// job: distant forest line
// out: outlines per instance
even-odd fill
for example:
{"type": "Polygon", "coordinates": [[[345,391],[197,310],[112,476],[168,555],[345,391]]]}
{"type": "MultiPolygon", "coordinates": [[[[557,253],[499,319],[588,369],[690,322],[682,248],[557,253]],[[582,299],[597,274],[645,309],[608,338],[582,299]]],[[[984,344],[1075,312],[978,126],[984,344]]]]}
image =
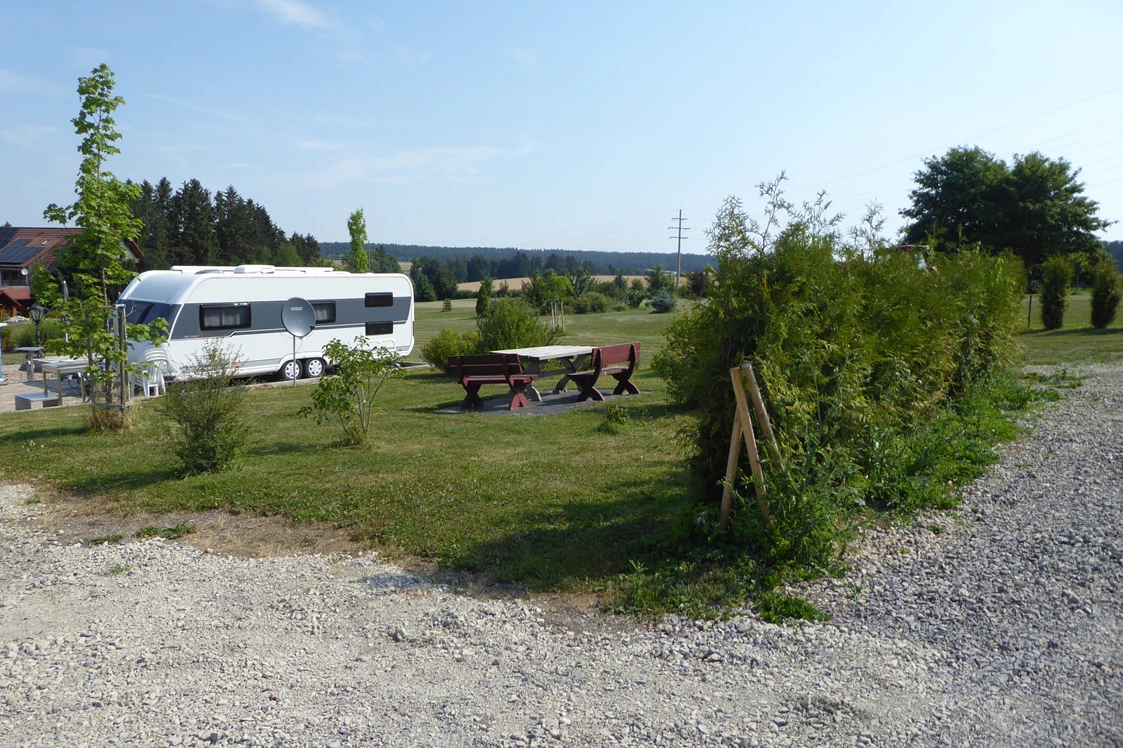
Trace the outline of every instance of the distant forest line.
{"type": "MultiPolygon", "coordinates": [[[[487,265],[489,278],[507,278],[526,277],[536,270],[541,271],[552,268],[560,274],[564,269],[572,272],[578,267],[583,267],[594,274],[641,274],[657,265],[662,265],[673,272],[675,268],[676,254],[649,252],[615,252],[584,250],[528,250],[513,248],[479,247],[449,247],[371,242],[367,246],[372,251],[379,247],[400,261],[411,261],[421,258],[429,258],[454,266],[462,262],[477,271],[487,265]]],[[[708,255],[682,253],[682,272],[686,273],[703,269],[713,261],[708,255]]],[[[318,247],[325,258],[341,258],[350,251],[350,244],[343,242],[321,242],[318,247]]],[[[481,280],[477,272],[470,272],[467,280],[481,280]]]]}

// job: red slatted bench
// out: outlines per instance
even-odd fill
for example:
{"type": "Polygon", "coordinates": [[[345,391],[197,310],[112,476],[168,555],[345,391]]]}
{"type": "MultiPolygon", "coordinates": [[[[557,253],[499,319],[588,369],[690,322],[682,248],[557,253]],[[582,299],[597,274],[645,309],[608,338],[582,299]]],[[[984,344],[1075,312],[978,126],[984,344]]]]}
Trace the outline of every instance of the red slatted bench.
{"type": "Polygon", "coordinates": [[[483,384],[503,384],[509,387],[511,394],[509,409],[513,411],[520,407],[530,407],[524,392],[527,386],[538,378],[537,374],[524,373],[518,354],[482,354],[449,357],[448,373],[456,378],[465,389],[467,394],[461,405],[462,410],[480,409],[484,404],[478,393],[483,384]]]}
{"type": "Polygon", "coordinates": [[[583,401],[591,398],[597,401],[604,401],[604,396],[596,387],[597,380],[603,375],[612,375],[618,382],[612,394],[619,395],[626,393],[639,395],[639,390],[630,380],[638,365],[641,343],[624,344],[598,348],[594,348],[591,357],[592,370],[569,374],[569,380],[580,387],[579,400],[583,401]]]}

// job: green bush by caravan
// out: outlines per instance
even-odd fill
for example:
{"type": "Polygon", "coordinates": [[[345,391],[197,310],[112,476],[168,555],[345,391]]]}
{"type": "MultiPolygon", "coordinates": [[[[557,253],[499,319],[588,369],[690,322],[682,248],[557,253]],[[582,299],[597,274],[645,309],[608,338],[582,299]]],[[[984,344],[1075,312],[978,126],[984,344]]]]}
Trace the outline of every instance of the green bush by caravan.
{"type": "Polygon", "coordinates": [[[356,337],[365,336],[371,345],[405,356],[414,346],[414,302],[412,282],[406,274],[353,274],[332,269],[244,265],[236,267],[180,266],[138,274],[123,291],[117,303],[124,305],[128,323],[150,323],[161,317],[169,322],[169,339],[158,347],[146,341],[130,342],[129,362],[160,361],[169,379],[190,377],[189,365],[209,341],[219,340],[238,359],[236,377],[277,374],[286,379],[320,376],[328,365],[322,349],[335,338],[350,345],[356,337]],[[311,333],[296,341],[296,352],[293,356],[293,338],[282,325],[281,314],[285,301],[295,296],[307,300],[314,306],[316,323],[311,333]]]}

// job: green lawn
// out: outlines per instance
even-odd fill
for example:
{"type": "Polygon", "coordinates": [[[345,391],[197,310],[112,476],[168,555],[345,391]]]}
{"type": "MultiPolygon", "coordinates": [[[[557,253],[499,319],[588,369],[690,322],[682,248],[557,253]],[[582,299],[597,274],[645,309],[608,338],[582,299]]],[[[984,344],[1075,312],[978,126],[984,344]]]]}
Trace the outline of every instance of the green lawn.
{"type": "MultiPolygon", "coordinates": [[[[626,401],[635,422],[615,437],[598,431],[604,406],[585,407],[557,416],[495,416],[435,413],[436,408],[460,403],[462,389],[449,379],[428,371],[415,372],[383,388],[373,447],[362,449],[336,447],[336,432],[296,416],[309,399],[311,387],[255,390],[246,397],[252,436],[247,456],[236,470],[225,474],[180,478],[166,446],[166,431],[151,403],[140,403],[137,427],[120,436],[103,436],[83,432],[84,407],[0,416],[0,479],[40,481],[77,496],[104,496],[123,511],[226,508],[285,516],[294,521],[333,521],[370,545],[469,568],[490,570],[498,577],[553,584],[600,578],[625,569],[630,558],[644,558],[651,543],[667,536],[672,518],[687,501],[687,478],[678,431],[685,417],[667,407],[661,381],[650,372],[650,359],[671,316],[632,311],[571,317],[566,341],[606,344],[639,340],[645,343],[637,383],[644,395],[626,401]]],[[[445,326],[473,326],[470,302],[460,302],[447,314],[436,304],[419,304],[417,335],[422,342],[445,326]]]]}
{"type": "Polygon", "coordinates": [[[1123,358],[1123,309],[1109,328],[1098,330],[1091,327],[1091,297],[1088,292],[1069,296],[1069,307],[1065,315],[1063,328],[1055,331],[1044,331],[1040,315],[1040,296],[1034,296],[1032,300],[1032,318],[1029,317],[1029,298],[1023,299],[1021,320],[1030,322],[1019,339],[1025,353],[1025,363],[1032,365],[1045,364],[1072,364],[1116,361],[1123,358]]]}

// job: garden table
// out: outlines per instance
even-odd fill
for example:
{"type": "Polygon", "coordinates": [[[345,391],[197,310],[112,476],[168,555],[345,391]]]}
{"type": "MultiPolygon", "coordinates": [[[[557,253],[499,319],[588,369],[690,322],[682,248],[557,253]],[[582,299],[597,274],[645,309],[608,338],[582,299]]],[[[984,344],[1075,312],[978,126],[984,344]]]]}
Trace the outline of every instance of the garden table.
{"type": "MultiPolygon", "coordinates": [[[[569,374],[575,373],[587,364],[593,350],[593,346],[579,346],[552,345],[514,349],[491,351],[493,353],[517,354],[524,363],[524,371],[529,374],[535,374],[542,378],[558,374],[563,375],[555,386],[553,393],[564,392],[569,381],[569,374]],[[541,367],[550,361],[559,361],[563,368],[554,370],[542,371],[541,367]]],[[[527,390],[534,400],[541,402],[541,395],[534,386],[530,385],[527,390]]]]}
{"type": "MultiPolygon", "coordinates": [[[[62,397],[62,380],[64,375],[78,374],[81,382],[89,362],[79,359],[36,359],[35,363],[39,366],[43,374],[43,387],[44,395],[48,395],[48,375],[52,375],[56,378],[58,395],[62,397]]],[[[85,403],[85,390],[80,385],[80,392],[85,403]]]]}
{"type": "Polygon", "coordinates": [[[35,367],[35,359],[42,356],[44,350],[42,346],[22,346],[15,349],[16,351],[24,354],[24,363],[22,368],[25,373],[26,381],[32,383],[35,379],[36,368],[35,367]]]}

